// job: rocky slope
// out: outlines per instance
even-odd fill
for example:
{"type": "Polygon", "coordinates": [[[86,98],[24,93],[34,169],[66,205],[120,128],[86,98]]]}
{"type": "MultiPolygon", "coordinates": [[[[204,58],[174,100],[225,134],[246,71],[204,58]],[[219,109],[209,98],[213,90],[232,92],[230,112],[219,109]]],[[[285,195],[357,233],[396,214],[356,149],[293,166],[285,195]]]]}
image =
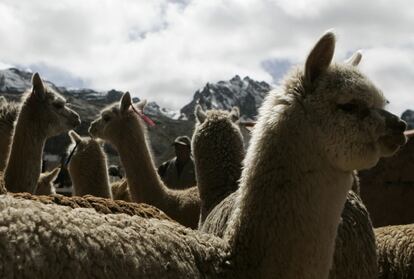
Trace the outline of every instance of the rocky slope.
{"type": "MultiPolygon", "coordinates": [[[[194,124],[194,118],[193,114],[195,105],[199,104],[205,109],[215,108],[229,110],[234,106],[239,106],[243,120],[253,120],[257,114],[257,110],[271,86],[265,82],[258,82],[246,77],[242,79],[237,75],[228,81],[220,81],[216,83],[208,83],[201,89],[196,91],[191,102],[186,105],[179,111],[173,111],[166,108],[161,108],[156,102],[149,102],[144,112],[153,119],[157,126],[149,128],[149,134],[155,159],[158,164],[174,155],[171,144],[175,137],[182,135],[191,136],[194,124]]],[[[54,88],[65,97],[72,108],[80,114],[83,124],[76,130],[82,135],[87,135],[87,130],[91,121],[98,115],[100,110],[111,103],[119,101],[123,92],[112,90],[105,92],[99,92],[89,89],[69,89],[57,86],[47,80],[48,85],[54,88]]],[[[0,71],[0,94],[11,100],[20,100],[23,92],[31,87],[31,79],[32,73],[13,68],[0,71]]],[[[70,141],[68,135],[62,135],[48,140],[45,151],[49,154],[60,155],[65,152],[70,141]]],[[[106,146],[106,150],[109,154],[110,163],[118,163],[116,153],[111,147],[106,146]]],[[[133,100],[138,101],[138,97],[133,100]]]]}
{"type": "Polygon", "coordinates": [[[195,105],[200,104],[205,109],[220,109],[229,110],[234,106],[239,107],[244,120],[252,120],[256,117],[258,108],[259,108],[266,94],[271,90],[271,86],[265,82],[257,82],[248,77],[242,79],[237,75],[228,81],[220,81],[216,83],[208,83],[201,89],[196,91],[192,101],[180,110],[182,118],[195,119],[193,114],[195,105]]]}

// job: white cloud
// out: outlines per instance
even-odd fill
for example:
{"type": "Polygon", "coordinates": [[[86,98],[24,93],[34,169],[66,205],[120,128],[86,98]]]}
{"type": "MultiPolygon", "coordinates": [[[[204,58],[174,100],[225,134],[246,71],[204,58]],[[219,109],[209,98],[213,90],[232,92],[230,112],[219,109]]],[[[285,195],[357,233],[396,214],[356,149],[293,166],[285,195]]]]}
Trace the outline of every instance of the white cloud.
{"type": "Polygon", "coordinates": [[[270,71],[265,61],[285,61],[283,65],[301,63],[314,42],[326,29],[335,28],[338,35],[336,59],[343,60],[347,54],[357,49],[366,49],[361,69],[381,87],[392,102],[391,109],[398,114],[405,108],[414,107],[414,98],[407,93],[414,83],[411,67],[414,54],[414,38],[412,28],[414,24],[414,6],[408,1],[330,1],[314,0],[310,1],[268,0],[214,0],[172,1],[162,0],[142,1],[124,0],[120,1],[78,0],[49,1],[41,0],[3,0],[0,4],[0,34],[2,41],[0,48],[0,61],[7,64],[30,65],[46,65],[48,69],[59,69],[71,76],[68,81],[82,79],[82,83],[97,89],[115,88],[130,91],[135,95],[157,101],[160,105],[172,108],[179,108],[190,100],[194,91],[209,81],[228,79],[237,74],[272,82],[271,72],[280,75],[280,71],[270,71]]]}

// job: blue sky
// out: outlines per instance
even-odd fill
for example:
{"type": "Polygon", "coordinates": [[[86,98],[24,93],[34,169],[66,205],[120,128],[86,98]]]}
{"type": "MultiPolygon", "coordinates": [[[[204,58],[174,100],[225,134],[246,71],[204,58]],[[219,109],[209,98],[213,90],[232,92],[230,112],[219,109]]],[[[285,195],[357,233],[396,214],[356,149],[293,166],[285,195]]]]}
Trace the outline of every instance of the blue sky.
{"type": "Polygon", "coordinates": [[[207,82],[229,79],[236,74],[270,82],[275,84],[292,65],[301,64],[316,40],[324,31],[333,28],[338,37],[335,61],[345,60],[353,51],[361,49],[363,54],[361,70],[379,86],[390,101],[390,110],[399,114],[406,108],[414,108],[414,93],[411,93],[414,83],[414,5],[409,1],[369,1],[275,0],[208,0],[179,1],[155,0],[147,1],[125,0],[19,0],[0,0],[0,37],[0,69],[11,65],[38,71],[54,83],[71,87],[88,87],[100,90],[118,89],[131,91],[134,95],[154,101],[167,108],[176,109],[190,101],[193,93],[207,82]]]}

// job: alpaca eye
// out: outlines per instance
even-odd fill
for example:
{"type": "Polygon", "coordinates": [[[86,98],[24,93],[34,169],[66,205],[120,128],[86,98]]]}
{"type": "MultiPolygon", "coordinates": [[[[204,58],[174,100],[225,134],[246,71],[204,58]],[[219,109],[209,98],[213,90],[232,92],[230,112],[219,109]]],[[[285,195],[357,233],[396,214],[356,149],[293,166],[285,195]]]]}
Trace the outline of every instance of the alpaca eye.
{"type": "Polygon", "coordinates": [[[109,120],[111,119],[110,116],[106,115],[105,115],[102,117],[105,122],[111,121],[109,120]]]}
{"type": "Polygon", "coordinates": [[[354,112],[358,110],[358,105],[354,103],[346,103],[344,104],[337,104],[337,108],[345,112],[350,113],[354,112]]]}
{"type": "Polygon", "coordinates": [[[60,103],[53,103],[53,106],[57,109],[62,109],[64,106],[64,104],[60,103]]]}

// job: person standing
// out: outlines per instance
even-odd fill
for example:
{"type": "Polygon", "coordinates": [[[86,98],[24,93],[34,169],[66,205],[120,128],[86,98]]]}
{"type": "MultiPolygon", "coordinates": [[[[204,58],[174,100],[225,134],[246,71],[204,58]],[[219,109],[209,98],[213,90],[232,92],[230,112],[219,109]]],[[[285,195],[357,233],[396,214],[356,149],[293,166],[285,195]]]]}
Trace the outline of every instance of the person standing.
{"type": "Polygon", "coordinates": [[[175,150],[176,156],[160,165],[158,169],[158,173],[163,181],[169,188],[174,189],[185,189],[196,185],[195,171],[193,159],[191,155],[191,142],[188,136],[180,136],[175,139],[173,143],[175,150]]]}

